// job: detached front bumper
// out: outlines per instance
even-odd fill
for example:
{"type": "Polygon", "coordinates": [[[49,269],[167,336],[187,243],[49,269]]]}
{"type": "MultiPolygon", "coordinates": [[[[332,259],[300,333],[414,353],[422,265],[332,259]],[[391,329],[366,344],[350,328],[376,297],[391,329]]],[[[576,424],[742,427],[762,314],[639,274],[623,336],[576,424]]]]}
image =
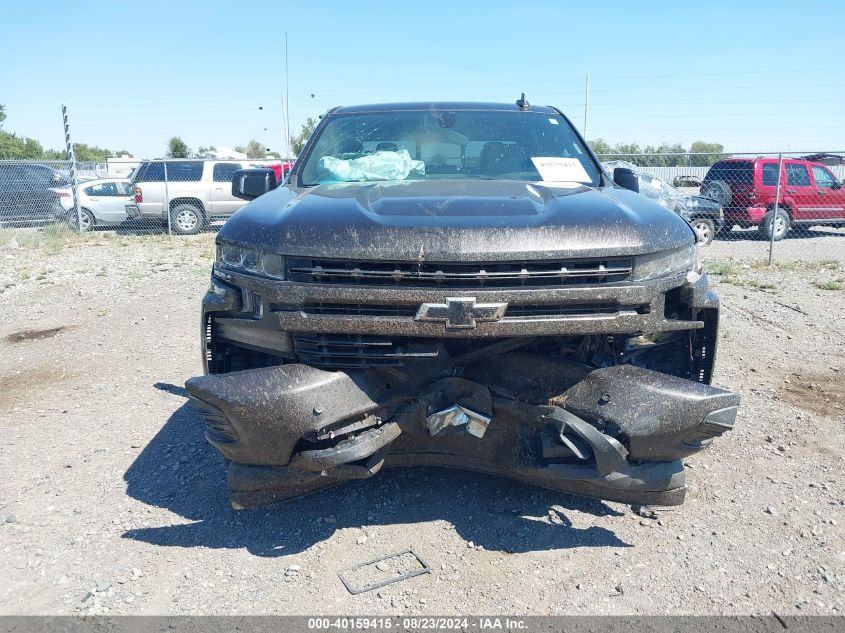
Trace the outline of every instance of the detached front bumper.
{"type": "Polygon", "coordinates": [[[592,371],[565,361],[554,361],[514,351],[465,369],[463,377],[402,376],[382,370],[328,372],[301,363],[192,378],[186,384],[194,405],[205,418],[207,439],[228,459],[228,485],[235,508],[253,507],[303,494],[350,480],[372,476],[385,466],[431,465],[461,468],[505,476],[553,489],[631,504],[679,505],[686,494],[682,458],[697,452],[733,426],[740,396],[710,386],[625,364],[592,371]],[[530,404],[513,390],[545,404],[530,404]]]}
{"type": "Polygon", "coordinates": [[[188,380],[187,389],[206,422],[206,437],[228,460],[228,484],[235,507],[252,507],[372,475],[387,465],[433,465],[462,468],[506,476],[553,489],[634,504],[677,505],[684,500],[683,458],[700,450],[733,425],[740,397],[709,385],[716,349],[719,302],[702,274],[673,275],[646,282],[547,288],[486,288],[472,289],[369,287],[265,280],[254,276],[218,271],[203,302],[203,356],[209,375],[188,380]],[[623,359],[585,363],[548,351],[575,337],[626,340],[651,333],[668,337],[631,365],[623,359]],[[417,317],[421,304],[450,304],[463,299],[480,305],[507,304],[499,319],[463,329],[417,317]]]}

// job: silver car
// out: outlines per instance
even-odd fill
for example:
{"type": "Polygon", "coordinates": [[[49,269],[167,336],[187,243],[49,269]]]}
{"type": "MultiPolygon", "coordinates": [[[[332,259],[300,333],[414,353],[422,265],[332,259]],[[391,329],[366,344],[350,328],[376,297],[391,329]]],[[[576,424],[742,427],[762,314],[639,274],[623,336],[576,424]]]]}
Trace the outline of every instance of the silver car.
{"type": "Polygon", "coordinates": [[[49,189],[56,200],[55,210],[58,218],[65,220],[75,227],[81,219],[81,231],[89,231],[98,226],[113,226],[119,224],[127,219],[125,208],[132,200],[132,191],[130,181],[123,179],[96,179],[83,182],[78,184],[79,206],[79,220],[73,210],[73,200],[71,186],[49,189]]]}

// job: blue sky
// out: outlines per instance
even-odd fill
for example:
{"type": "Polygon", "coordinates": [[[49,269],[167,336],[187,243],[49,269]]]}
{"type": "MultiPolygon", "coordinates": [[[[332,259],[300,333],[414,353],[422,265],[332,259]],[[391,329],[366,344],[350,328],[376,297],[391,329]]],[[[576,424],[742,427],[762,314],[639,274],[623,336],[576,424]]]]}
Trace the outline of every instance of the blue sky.
{"type": "Polygon", "coordinates": [[[845,150],[845,90],[840,61],[834,54],[842,41],[842,15],[832,2],[642,2],[539,2],[458,1],[382,2],[324,0],[320,2],[179,0],[49,2],[4,2],[2,12],[4,37],[0,41],[0,102],[7,106],[6,130],[37,138],[46,147],[63,147],[60,104],[69,104],[74,141],[129,150],[139,157],[161,156],[171,135],[180,135],[193,149],[201,145],[234,146],[255,137],[275,151],[285,148],[280,99],[285,88],[284,33],[288,33],[291,130],[296,131],[307,116],[320,114],[333,105],[402,100],[459,100],[514,101],[524,89],[530,102],[559,106],[581,128],[584,121],[584,76],[590,76],[588,137],[653,145],[700,140],[722,142],[729,151],[845,150]]]}

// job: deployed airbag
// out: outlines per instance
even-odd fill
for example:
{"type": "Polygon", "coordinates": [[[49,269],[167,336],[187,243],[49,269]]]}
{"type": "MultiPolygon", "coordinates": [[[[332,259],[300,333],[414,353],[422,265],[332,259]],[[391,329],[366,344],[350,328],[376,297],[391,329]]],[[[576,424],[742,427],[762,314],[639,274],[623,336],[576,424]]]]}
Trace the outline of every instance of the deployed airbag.
{"type": "Polygon", "coordinates": [[[397,151],[380,151],[357,158],[343,159],[332,156],[323,156],[318,163],[318,177],[321,182],[345,182],[399,180],[404,180],[410,175],[425,175],[425,162],[412,159],[407,149],[401,149],[397,151]]]}

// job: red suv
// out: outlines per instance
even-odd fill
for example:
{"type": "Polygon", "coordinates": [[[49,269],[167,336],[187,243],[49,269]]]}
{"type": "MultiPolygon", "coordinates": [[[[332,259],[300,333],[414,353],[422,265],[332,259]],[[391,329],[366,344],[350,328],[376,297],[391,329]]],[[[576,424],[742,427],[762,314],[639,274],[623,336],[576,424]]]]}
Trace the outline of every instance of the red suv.
{"type": "Polygon", "coordinates": [[[718,161],[712,166],[703,180],[701,189],[702,195],[715,199],[722,204],[724,211],[725,229],[729,230],[736,224],[745,229],[754,225],[766,239],[781,240],[795,224],[845,226],[845,191],[842,184],[824,164],[804,159],[783,159],[780,196],[777,215],[774,211],[778,173],[778,158],[731,158],[718,161]]]}

